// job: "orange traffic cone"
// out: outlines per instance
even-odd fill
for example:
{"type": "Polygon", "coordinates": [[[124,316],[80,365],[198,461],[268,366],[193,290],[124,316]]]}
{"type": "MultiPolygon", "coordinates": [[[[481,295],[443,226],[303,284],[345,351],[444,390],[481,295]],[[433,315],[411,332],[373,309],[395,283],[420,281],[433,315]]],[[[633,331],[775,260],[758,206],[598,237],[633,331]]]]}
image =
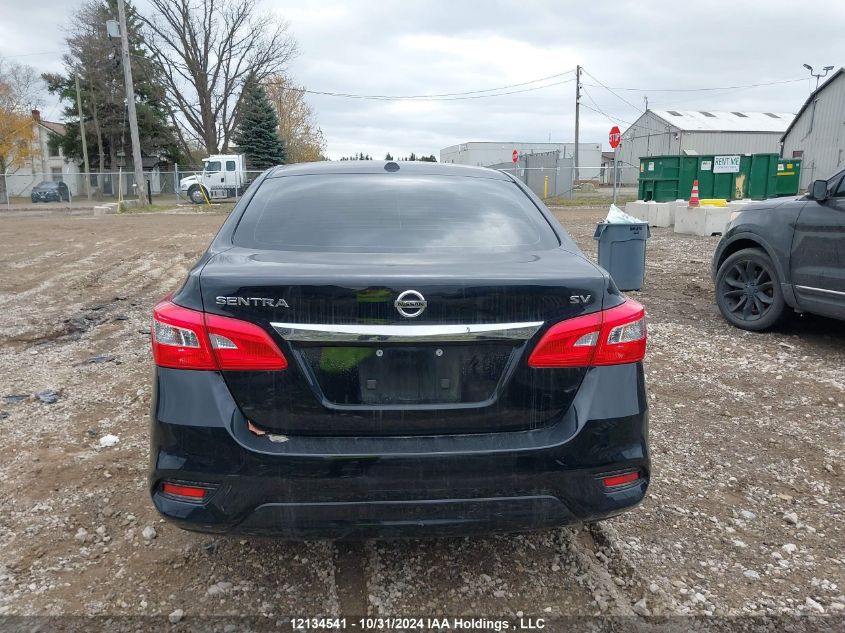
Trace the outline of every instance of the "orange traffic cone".
{"type": "Polygon", "coordinates": [[[694,180],[690,197],[688,207],[699,207],[700,205],[698,179],[694,180]]]}

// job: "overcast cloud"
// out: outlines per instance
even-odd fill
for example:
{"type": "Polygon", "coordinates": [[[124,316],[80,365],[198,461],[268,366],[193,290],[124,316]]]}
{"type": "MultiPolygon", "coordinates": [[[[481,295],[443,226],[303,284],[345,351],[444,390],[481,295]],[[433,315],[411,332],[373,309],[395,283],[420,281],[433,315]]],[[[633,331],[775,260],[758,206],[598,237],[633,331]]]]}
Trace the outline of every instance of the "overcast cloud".
{"type": "MultiPolygon", "coordinates": [[[[845,3],[825,1],[786,2],[782,1],[562,2],[531,0],[465,1],[337,0],[301,1],[264,0],[263,7],[288,19],[302,52],[289,69],[296,82],[312,90],[363,94],[408,95],[461,92],[514,84],[566,71],[579,64],[609,87],[644,88],[648,92],[616,91],[627,103],[602,88],[588,85],[582,102],[619,120],[622,130],[642,112],[645,93],[651,107],[667,109],[797,111],[809,93],[809,81],[746,89],[699,92],[658,92],[660,88],[696,88],[743,85],[806,77],[802,64],[845,66],[845,3]]],[[[567,83],[545,89],[493,98],[432,102],[382,102],[309,95],[333,159],[362,150],[380,159],[384,154],[437,153],[442,147],[466,141],[571,141],[574,137],[574,83],[567,83]]],[[[0,54],[44,71],[59,70],[64,26],[77,4],[66,0],[45,0],[24,4],[5,0],[0,28],[0,54]]],[[[607,144],[608,118],[582,109],[582,140],[607,144]]],[[[42,107],[46,118],[58,118],[61,109],[53,98],[46,95],[42,107]]],[[[597,84],[590,76],[583,76],[585,84],[597,84]]]]}

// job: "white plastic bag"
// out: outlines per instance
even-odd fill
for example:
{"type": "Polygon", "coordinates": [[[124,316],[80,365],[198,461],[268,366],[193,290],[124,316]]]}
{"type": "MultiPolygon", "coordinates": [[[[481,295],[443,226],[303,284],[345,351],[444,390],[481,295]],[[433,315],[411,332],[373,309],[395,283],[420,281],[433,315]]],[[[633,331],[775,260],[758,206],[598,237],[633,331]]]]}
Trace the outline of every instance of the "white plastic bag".
{"type": "Polygon", "coordinates": [[[640,223],[640,220],[626,213],[613,204],[611,204],[605,222],[615,224],[623,224],[640,223]]]}

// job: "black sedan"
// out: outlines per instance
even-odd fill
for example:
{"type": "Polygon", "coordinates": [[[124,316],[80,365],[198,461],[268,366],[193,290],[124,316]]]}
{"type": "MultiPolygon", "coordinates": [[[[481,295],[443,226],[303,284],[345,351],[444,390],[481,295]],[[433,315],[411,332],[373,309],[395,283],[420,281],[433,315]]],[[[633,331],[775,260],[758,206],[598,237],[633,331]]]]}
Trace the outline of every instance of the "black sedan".
{"type": "Polygon", "coordinates": [[[70,201],[70,194],[68,186],[63,181],[42,181],[31,189],[31,202],[35,203],[40,202],[51,202],[70,201]]]}
{"type": "Polygon", "coordinates": [[[539,199],[511,175],[486,169],[433,164],[354,161],[274,167],[257,180],[239,202],[180,289],[155,307],[152,345],[156,369],[152,415],[150,491],[154,505],[164,517],[189,530],[276,535],[288,538],[357,538],[523,531],[611,517],[641,502],[648,486],[647,407],[643,366],[646,332],[643,307],[620,293],[607,273],[587,259],[539,199]]]}
{"type": "Polygon", "coordinates": [[[730,223],[714,254],[713,265],[717,304],[724,318],[737,327],[757,331],[769,329],[779,322],[788,309],[841,319],[845,319],[845,170],[826,180],[815,180],[806,195],[792,199],[776,199],[750,204],[730,223]]]}

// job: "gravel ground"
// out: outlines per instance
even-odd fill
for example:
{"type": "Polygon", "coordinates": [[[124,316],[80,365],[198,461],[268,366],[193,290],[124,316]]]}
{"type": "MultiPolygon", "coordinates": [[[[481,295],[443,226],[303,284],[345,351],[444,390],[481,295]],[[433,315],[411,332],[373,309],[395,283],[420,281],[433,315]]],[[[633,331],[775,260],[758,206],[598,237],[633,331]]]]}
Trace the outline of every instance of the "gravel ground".
{"type": "MultiPolygon", "coordinates": [[[[0,350],[0,508],[0,615],[157,617],[184,625],[201,616],[217,616],[214,630],[229,630],[243,615],[274,623],[286,616],[401,615],[545,618],[547,623],[568,616],[618,616],[625,623],[720,623],[725,627],[768,622],[826,629],[845,625],[845,545],[842,442],[845,428],[845,330],[841,323],[812,317],[796,318],[776,333],[749,334],[728,326],[716,313],[709,276],[710,258],[718,239],[675,235],[668,229],[655,229],[648,245],[647,288],[633,295],[649,310],[650,341],[646,367],[651,410],[652,486],[645,502],[632,512],[595,526],[508,537],[353,543],[288,543],[265,539],[218,538],[184,532],[160,521],[146,497],[150,384],[149,317],[152,304],[177,285],[225,217],[219,214],[184,213],[96,217],[0,217],[5,244],[0,254],[0,350]],[[653,616],[704,616],[662,620],[653,616]]],[[[601,210],[559,209],[557,215],[589,255],[596,253],[591,233],[601,210]]]]}

